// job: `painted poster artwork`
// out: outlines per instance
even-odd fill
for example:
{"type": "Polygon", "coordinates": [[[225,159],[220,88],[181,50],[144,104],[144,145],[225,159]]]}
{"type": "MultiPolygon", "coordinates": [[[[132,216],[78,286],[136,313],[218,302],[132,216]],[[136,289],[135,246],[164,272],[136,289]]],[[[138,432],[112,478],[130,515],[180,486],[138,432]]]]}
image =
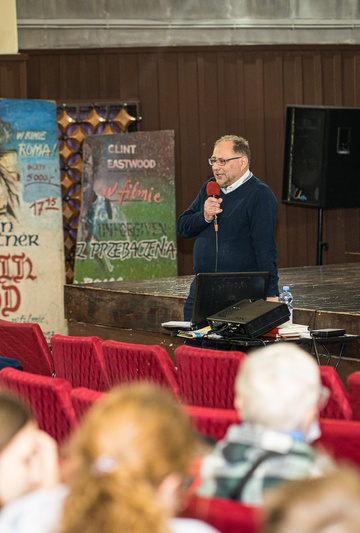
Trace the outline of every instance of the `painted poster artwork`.
{"type": "Polygon", "coordinates": [[[174,131],[156,131],[105,135],[93,135],[86,138],[83,145],[83,180],[82,199],[75,265],[75,283],[170,277],[177,275],[176,227],[175,202],[174,131]]]}
{"type": "Polygon", "coordinates": [[[64,316],[63,289],[65,276],[64,269],[61,192],[57,135],[56,106],[54,102],[42,101],[1,99],[0,104],[0,318],[16,322],[38,322],[48,341],[54,333],[67,333],[67,326],[64,316]]]}

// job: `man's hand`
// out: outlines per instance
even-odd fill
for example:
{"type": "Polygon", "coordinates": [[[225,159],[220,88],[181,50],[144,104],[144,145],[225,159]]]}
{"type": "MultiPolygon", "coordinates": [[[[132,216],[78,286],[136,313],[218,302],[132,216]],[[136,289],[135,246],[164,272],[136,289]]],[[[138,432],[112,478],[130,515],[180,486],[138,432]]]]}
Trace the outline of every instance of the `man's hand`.
{"type": "Polygon", "coordinates": [[[204,217],[207,222],[210,222],[214,220],[214,216],[222,212],[223,211],[220,207],[221,202],[224,201],[220,198],[208,197],[204,204],[204,217]]]}

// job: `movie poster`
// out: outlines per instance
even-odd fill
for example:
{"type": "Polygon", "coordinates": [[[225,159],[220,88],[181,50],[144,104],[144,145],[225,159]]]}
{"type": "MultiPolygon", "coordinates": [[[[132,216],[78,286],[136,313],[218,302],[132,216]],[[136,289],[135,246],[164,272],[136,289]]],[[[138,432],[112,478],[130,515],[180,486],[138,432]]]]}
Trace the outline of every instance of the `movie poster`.
{"type": "Polygon", "coordinates": [[[2,99],[0,103],[0,318],[16,322],[31,322],[39,324],[48,341],[54,333],[67,334],[67,325],[64,317],[63,290],[65,277],[64,266],[61,195],[56,115],[56,106],[54,102],[42,101],[2,99]]]}
{"type": "Polygon", "coordinates": [[[75,283],[168,277],[177,276],[177,267],[174,165],[174,133],[170,131],[155,131],[105,135],[93,135],[86,138],[83,144],[83,178],[82,201],[78,234],[75,268],[75,283]]]}

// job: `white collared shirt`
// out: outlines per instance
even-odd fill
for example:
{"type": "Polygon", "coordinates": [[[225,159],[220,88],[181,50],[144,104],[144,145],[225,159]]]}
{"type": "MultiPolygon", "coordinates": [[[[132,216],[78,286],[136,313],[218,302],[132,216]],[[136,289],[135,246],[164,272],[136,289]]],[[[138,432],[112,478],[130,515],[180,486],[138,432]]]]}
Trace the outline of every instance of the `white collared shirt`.
{"type": "Polygon", "coordinates": [[[239,187],[252,177],[252,173],[249,169],[244,175],[235,182],[227,187],[225,188],[221,187],[222,192],[225,194],[227,194],[233,191],[239,187]]]}

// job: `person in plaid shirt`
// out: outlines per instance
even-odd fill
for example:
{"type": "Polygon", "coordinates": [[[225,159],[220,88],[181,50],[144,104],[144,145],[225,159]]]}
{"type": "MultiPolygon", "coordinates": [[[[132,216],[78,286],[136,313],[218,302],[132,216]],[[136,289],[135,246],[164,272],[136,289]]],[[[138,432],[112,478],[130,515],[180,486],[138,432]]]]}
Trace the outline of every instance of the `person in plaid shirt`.
{"type": "Polygon", "coordinates": [[[330,457],[317,451],[311,446],[311,442],[320,436],[318,420],[320,410],[325,406],[329,391],[322,386],[318,367],[314,359],[294,343],[276,343],[252,352],[240,368],[235,385],[235,406],[243,423],[230,426],[224,439],[217,443],[212,453],[204,458],[200,471],[201,482],[197,492],[200,496],[221,497],[241,501],[246,504],[259,505],[263,504],[263,491],[283,481],[318,476],[333,470],[335,466],[330,457]]]}

